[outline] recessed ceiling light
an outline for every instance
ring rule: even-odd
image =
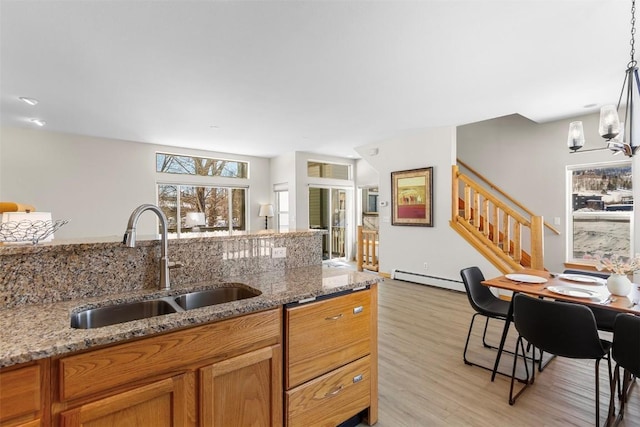
[[[45,125],[47,123],[43,120],[34,118],[35,119],[30,119],[31,122],[41,127]]]
[[[39,101],[37,99],[25,97],[19,97],[20,100],[32,106],[33,106],[37,105]]]

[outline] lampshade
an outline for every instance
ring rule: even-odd
[[[606,105],[601,108],[600,115],[599,132],[602,137],[606,139],[611,139],[615,137],[620,133],[621,127],[617,109],[615,105]]]
[[[190,212],[186,214],[185,223],[186,227],[194,227],[206,224],[205,220],[205,216],[204,212]]]
[[[270,217],[274,217],[274,212],[273,205],[269,204],[261,204],[260,207],[259,211],[258,216]]]
[[[580,149],[583,145],[584,147],[585,139],[582,121],[575,121],[570,123],[567,143],[569,148],[574,151]]]

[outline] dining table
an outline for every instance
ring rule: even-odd
[[[622,313],[628,313],[640,316],[640,285],[634,283],[629,294],[625,296],[612,295],[607,288],[605,279],[593,276],[576,274],[560,274],[547,271],[530,269],[524,269],[513,273],[507,274],[483,281],[483,285],[504,290],[545,298],[582,304],[590,306],[595,306]],[[499,346],[491,379],[494,381],[498,368],[509,328],[513,318],[513,299],[512,297]]]

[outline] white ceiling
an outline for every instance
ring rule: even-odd
[[[194,1],[0,0],[0,113],[3,125],[30,126],[29,117],[46,120],[45,130],[268,157],[296,150],[356,157],[355,147],[421,128],[470,123],[517,112],[535,121],[546,121],[591,112],[603,104],[617,102],[629,56],[630,0],[575,1],[560,0],[514,1]],[[41,101],[33,108],[17,100],[22,95]],[[584,109],[585,104],[598,104],[596,108]]]

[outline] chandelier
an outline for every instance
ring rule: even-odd
[[[635,141],[634,124],[634,98],[639,95],[640,80],[638,74],[637,62],[635,58],[635,0],[632,0],[631,16],[630,60],[627,65],[625,76],[617,105],[606,105],[602,107],[600,112],[599,131],[600,136],[606,140],[606,146],[601,148],[582,150],[581,152],[604,150],[610,150],[615,154],[621,153],[632,158],[640,142]],[[582,121],[575,121],[570,123],[567,144],[573,154],[584,146],[585,140]],[[619,112],[622,105],[624,109],[624,114],[621,121]],[[626,102],[622,104],[624,95]]]

